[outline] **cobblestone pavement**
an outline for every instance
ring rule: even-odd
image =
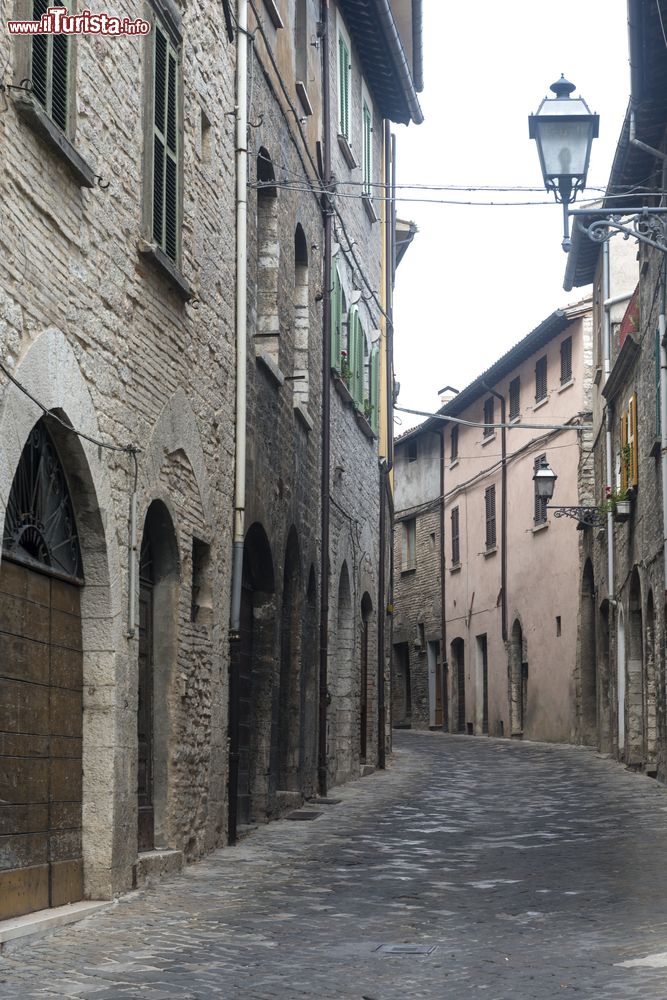
[[[667,789],[585,749],[425,733],[399,733],[389,769],[336,790],[340,804],[321,806],[322,816],[311,822],[281,821],[257,830],[233,849],[226,849],[151,888],[130,894],[105,911],[37,941],[16,946],[0,958],[0,998],[95,998],[291,1000],[411,1000],[479,997],[488,1000],[551,1000],[556,997],[653,1000],[667,998]],[[435,946],[431,954],[392,954],[376,950],[381,944]]]

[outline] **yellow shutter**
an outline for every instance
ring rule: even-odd
[[[630,445],[630,459],[628,476],[629,486],[638,487],[638,445],[637,422],[637,398],[635,393],[630,397],[628,412],[628,442]]]
[[[628,443],[627,412],[622,412],[620,420],[620,439],[621,447],[620,474],[621,480],[620,485],[622,490],[628,489],[628,472],[624,455],[625,448]]]

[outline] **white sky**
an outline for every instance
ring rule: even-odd
[[[453,3],[448,0],[424,0],[424,90],[419,99],[426,119],[421,126],[396,127],[398,183],[414,183],[539,186],[542,182],[535,142],[529,139],[527,119],[563,72],[594,111],[600,114],[600,138],[594,142],[588,177],[590,185],[606,185],[629,96],[626,0],[579,0],[562,9],[542,0],[479,0],[475,3]],[[514,197],[549,204],[525,207],[473,207],[407,203],[398,204],[399,217],[415,220],[420,230],[397,272],[395,303],[395,370],[401,389],[398,405],[433,412],[438,406],[437,390],[448,384],[461,390],[557,308],[582,298],[589,288],[562,291],[566,257],[562,249],[562,209],[545,190],[524,195],[421,192],[424,197],[506,201]],[[421,420],[401,413],[397,434]]]

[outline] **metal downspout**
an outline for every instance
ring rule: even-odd
[[[609,247],[607,242],[603,242],[602,247],[603,259],[602,282],[603,317],[603,367],[604,385],[607,381],[610,373],[611,343],[610,306],[606,304],[609,300],[610,282]],[[614,606],[614,579],[613,516],[612,511],[607,511],[607,556],[608,598],[610,605]],[[611,409],[608,403],[605,412],[606,482],[608,486],[613,487],[613,467]]]
[[[247,132],[248,0],[237,0],[236,63],[236,405],[235,446],[234,523],[230,621],[229,712],[228,842],[233,845],[236,841],[239,756],[239,735],[240,619],[245,513],[246,417],[247,374],[246,369],[247,341]]]
[[[481,383],[489,393],[500,401],[501,411],[501,556],[501,631],[503,642],[507,642],[508,634],[507,563],[507,456],[506,437],[507,433],[506,422],[506,405],[504,396],[499,393],[485,383]]]
[[[445,427],[441,426],[438,430],[441,448],[440,461],[440,537],[439,554],[440,570],[441,638],[440,658],[441,670],[441,693],[442,731],[447,733],[449,726],[447,679],[448,660],[447,655],[446,582],[445,535],[445,472],[446,468],[445,435]]]
[[[330,584],[329,554],[330,540],[330,402],[331,380],[331,322],[332,229],[333,221],[331,208],[326,195],[323,204],[324,248],[322,379],[321,478],[321,548],[320,581],[319,679],[318,773],[318,789],[321,797],[327,797],[328,777],[327,740],[328,672],[329,592]],[[329,0],[321,0],[321,31],[323,98],[323,186],[327,190],[331,182],[331,107],[329,37]]]

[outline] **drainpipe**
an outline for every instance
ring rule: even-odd
[[[611,347],[610,296],[610,267],[608,242],[604,241],[602,245],[603,262],[602,279],[603,321],[603,365],[604,382],[606,385],[610,372]],[[613,516],[611,511],[607,511],[607,557],[608,599],[611,606],[615,605],[614,590],[614,577]],[[613,487],[612,421],[611,408],[608,402],[605,413],[606,484]]]
[[[237,827],[237,804],[239,761],[239,723],[238,706],[240,671],[240,615],[243,560],[245,509],[247,337],[247,170],[247,91],[248,39],[247,28],[248,0],[237,0],[236,65],[236,409],[235,442],[234,530],[230,622],[229,731],[228,836],[229,844],[236,843]]]
[[[333,219],[330,205],[325,195],[323,203],[324,248],[322,377],[321,482],[321,530],[319,668],[319,708],[318,783],[319,795],[326,799],[328,776],[327,745],[328,670],[329,589],[330,584],[329,561],[330,533],[330,400],[331,378],[331,321],[332,228]],[[320,34],[322,53],[323,109],[323,185],[326,190],[331,182],[331,110],[329,36],[329,0],[322,0]]]
[[[447,651],[446,584],[445,533],[445,475],[446,465],[445,442],[445,429],[443,424],[438,430],[441,448],[440,463],[440,540],[439,553],[441,586],[440,591],[441,615],[441,647],[440,652],[441,678],[442,732],[448,731],[447,670],[448,666]]]
[[[503,642],[507,642],[508,634],[507,622],[508,616],[507,611],[508,607],[507,592],[507,487],[506,408],[505,397],[484,383],[482,383],[484,387],[489,393],[500,401],[501,411],[501,541],[501,629]]]

